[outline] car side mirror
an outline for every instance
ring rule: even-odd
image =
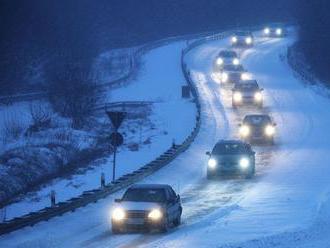
[[[264,91],[264,88],[261,88],[260,91]]]
[[[240,123],[237,125],[240,127],[243,125]]]
[[[123,200],[121,199],[116,199],[114,201],[117,203],[119,203]]]
[[[277,126],[277,123],[273,123],[273,126]]]
[[[177,201],[180,201],[181,199],[180,195],[178,193],[177,197]]]
[[[211,154],[208,150],[206,153],[206,155],[211,156]]]

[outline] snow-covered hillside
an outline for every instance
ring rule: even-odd
[[[205,180],[205,163],[207,158],[204,154],[221,138],[238,138],[238,124],[246,112],[242,110],[234,111],[231,106],[230,95],[230,87],[219,83],[217,76],[213,71],[213,62],[217,52],[228,45],[228,40],[210,41],[192,50],[185,58],[200,93],[202,108],[202,127],[197,139],[190,148],[169,165],[143,181],[147,183],[169,183],[180,193],[183,204],[183,225],[165,234],[140,234],[112,235],[109,228],[109,214],[114,198],[121,196],[121,191],[97,203],[39,224],[0,237],[0,246],[13,247],[235,247],[329,247],[330,207],[329,189],[330,183],[328,179],[330,171],[329,162],[330,133],[326,131],[330,124],[330,100],[319,94],[296,78],[284,59],[287,47],[296,39],[292,33],[289,37],[282,39],[258,39],[254,48],[242,53],[242,62],[265,90],[266,95],[264,112],[271,114],[277,123],[278,131],[274,147],[263,147],[255,148],[257,152],[257,176],[251,180],[236,179],[213,181]],[[158,60],[153,68],[157,70],[156,65],[163,64]]]

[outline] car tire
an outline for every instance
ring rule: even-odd
[[[112,234],[119,234],[123,232],[118,228],[112,226],[112,229],[111,227]]]
[[[173,221],[173,225],[176,227],[180,225],[181,223],[181,218],[182,210],[180,210],[180,212],[177,218]]]
[[[207,173],[207,179],[209,180],[213,180],[215,177],[213,174],[209,173]]]
[[[163,225],[160,230],[161,233],[167,233],[169,230],[170,227],[167,216],[166,218]]]

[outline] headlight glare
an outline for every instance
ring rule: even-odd
[[[239,65],[240,62],[238,58],[234,58],[233,61],[233,65]]]
[[[242,126],[241,126],[240,130],[240,134],[242,137],[246,137],[249,136],[250,132],[250,130],[249,126],[245,125],[244,125]]]
[[[282,29],[281,28],[277,28],[276,30],[276,34],[279,35],[283,34],[282,33]]]
[[[153,220],[159,220],[161,219],[163,215],[161,211],[158,209],[154,209],[150,211],[148,215],[148,219],[149,218]]]
[[[264,30],[264,34],[268,34],[266,35],[270,34],[270,29],[269,28],[265,28]]]
[[[222,58],[218,58],[217,61],[217,65],[222,65],[224,62]]]
[[[250,163],[249,159],[247,158],[241,158],[239,162],[240,167],[243,169],[245,169],[249,167]]]
[[[115,208],[112,213],[112,219],[116,221],[120,221],[124,219],[126,215],[124,210],[120,208]]]
[[[247,37],[245,40],[246,44],[248,44],[248,45],[252,43],[252,37]]]
[[[234,35],[231,39],[232,43],[236,43],[237,41],[237,37],[235,36]]]
[[[212,169],[214,169],[217,165],[217,161],[215,159],[211,158],[208,160],[208,166]]]
[[[225,72],[223,72],[221,76],[222,83],[223,82],[227,82],[228,80],[228,74]]]
[[[242,100],[242,96],[241,92],[234,92],[233,96],[233,100],[236,102],[241,102]]]
[[[254,96],[255,101],[258,102],[262,101],[262,96],[261,92],[256,92]]]
[[[265,134],[268,136],[273,136],[275,133],[275,127],[271,125],[267,125],[265,129]]]
[[[241,80],[243,80],[244,81],[249,79],[249,74],[247,73],[242,73],[241,76]]]

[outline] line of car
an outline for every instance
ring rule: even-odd
[[[161,232],[167,232],[170,227],[180,225],[183,208],[181,202],[180,195],[177,194],[170,185],[160,184],[137,184],[128,188],[121,199],[116,199],[111,214],[111,228],[113,234],[142,230],[146,231],[157,230]],[[241,140],[221,140],[216,143],[211,152],[205,152],[209,156],[207,164],[207,179],[215,179],[216,177],[230,175],[237,175],[249,178],[253,177],[255,173],[255,153],[252,148],[252,145],[267,144],[273,145],[276,125],[268,114],[247,114],[239,126],[239,131]],[[233,84],[232,95],[232,106],[234,109],[241,108],[247,105],[251,105],[260,110],[263,106],[263,89],[259,87],[257,80],[250,79],[249,75],[240,62],[237,49],[244,49],[252,47],[255,41],[252,32],[240,31],[235,33],[230,39],[232,50],[221,50],[214,63],[214,70],[220,73],[220,81],[224,84]],[[280,37],[284,36],[285,32],[284,28],[280,26],[271,26],[264,29],[262,33],[264,37]]]

